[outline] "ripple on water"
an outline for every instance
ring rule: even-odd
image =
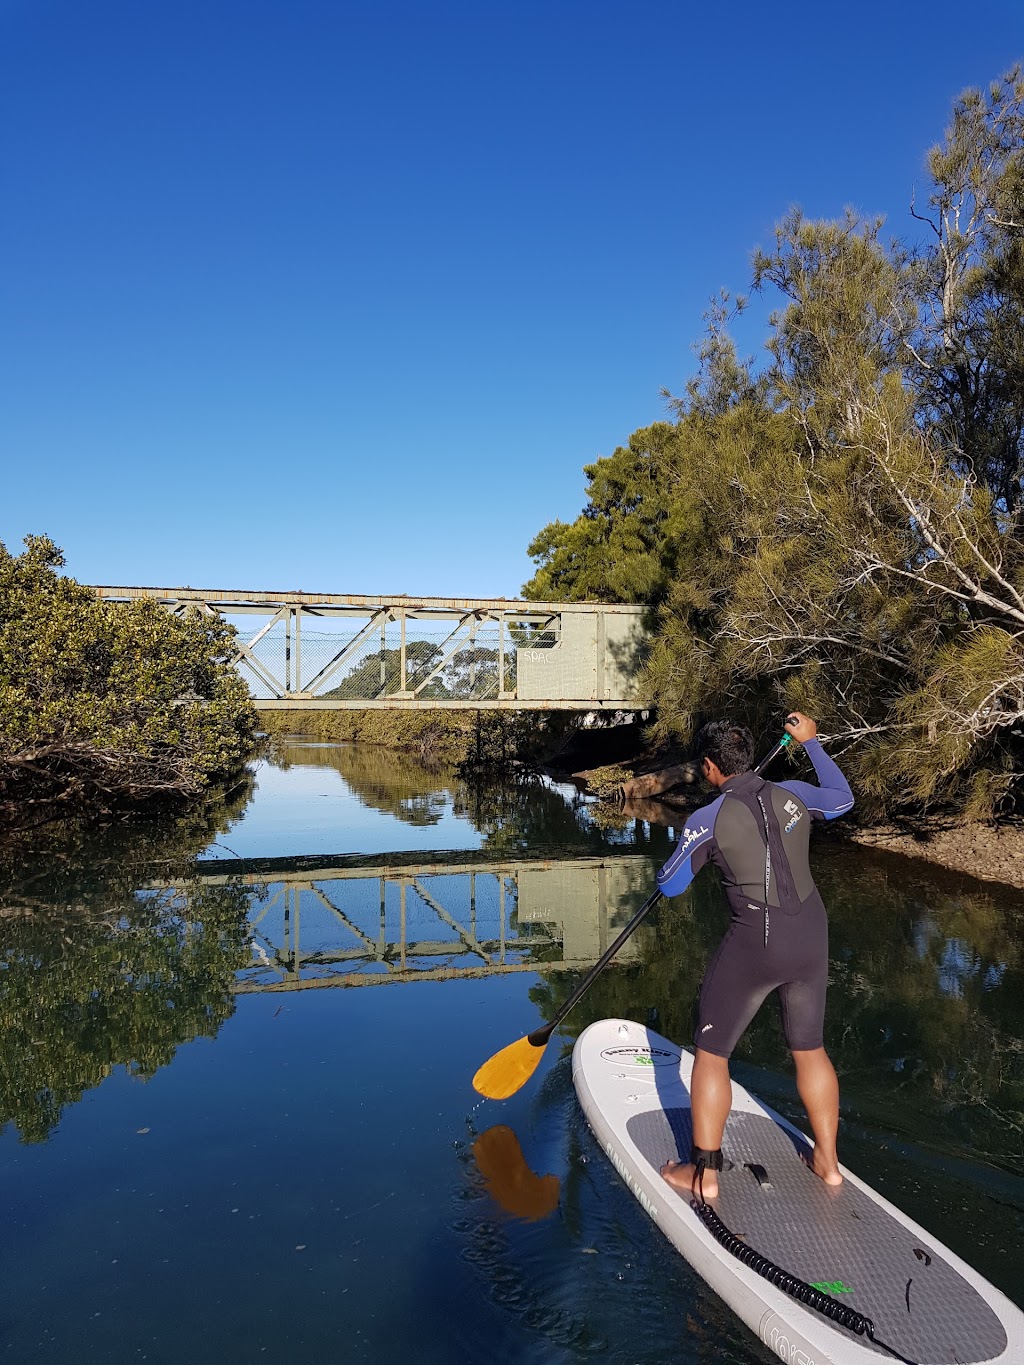
[[[663,1365],[668,1358],[689,1365],[707,1362],[766,1362],[773,1359],[665,1240],[629,1193],[598,1146],[578,1109],[567,1057],[548,1072],[517,1134],[529,1165],[538,1173],[554,1172],[562,1183],[558,1208],[547,1218],[530,1222],[507,1214],[488,1196],[468,1146],[459,1153],[462,1182],[453,1192],[450,1228],[459,1241],[463,1260],[471,1267],[491,1301],[508,1320],[513,1359],[572,1362],[599,1358],[624,1365]],[[466,1343],[467,1358],[482,1358],[494,1348],[481,1333]],[[476,1331],[472,1320],[463,1326],[470,1335]]]

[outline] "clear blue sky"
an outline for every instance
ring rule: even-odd
[[[751,252],[793,202],[814,216],[838,215],[846,204],[886,215],[892,232],[912,232],[907,203],[959,90],[995,78],[1024,55],[1024,9],[1019,0],[823,3],[705,5],[681,0],[363,0],[0,0],[0,539],[13,550],[26,532],[46,532],[65,548],[69,571],[85,582],[513,597],[532,570],[525,545],[546,521],[576,516],[584,499],[582,467],[664,413],[660,388],[683,389],[707,299],[722,286],[745,289]]]

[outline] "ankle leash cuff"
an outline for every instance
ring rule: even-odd
[[[704,1149],[692,1144],[691,1148],[690,1161],[698,1170],[703,1169],[714,1171],[722,1171],[724,1167],[724,1160],[721,1148],[717,1149]]]

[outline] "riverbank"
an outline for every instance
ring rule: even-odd
[[[356,710],[332,710],[310,711],[286,710],[264,711],[260,713],[260,727],[275,743],[297,736],[322,742],[357,743],[414,753],[422,758],[457,763],[472,747],[476,732],[480,730],[477,713],[466,711],[413,711],[376,709]]]
[[[260,725],[281,743],[286,736],[301,732],[307,738],[365,744],[417,753],[422,759],[452,763],[464,769],[495,769],[517,763],[563,781],[572,780],[582,791],[601,798],[601,809],[622,824],[633,818],[674,828],[697,803],[697,772],[680,751],[643,753],[640,724],[585,728],[569,713],[524,713],[447,711],[413,712],[370,711],[262,712]],[[947,815],[860,828],[844,825],[831,832],[859,843],[925,861],[984,880],[1024,889],[1024,821],[1013,821],[997,826],[982,822],[965,823]]]
[[[997,825],[957,821],[947,818],[917,821],[914,827],[887,825],[848,831],[848,837],[857,843],[925,861],[984,880],[1024,889],[1024,821],[1016,820]]]
[[[276,743],[295,737],[340,743],[354,743],[416,754],[421,760],[448,763],[468,772],[501,774],[512,764],[566,778],[576,769],[609,762],[634,761],[643,750],[643,719],[631,713],[446,709],[399,710],[371,709],[277,710],[260,712],[260,728]]]
[[[950,815],[938,815],[860,826],[845,821],[830,827],[830,835],[926,862],[982,880],[1024,889],[1024,819],[1008,819],[998,824],[966,821]],[[581,789],[599,798],[599,806],[623,823],[636,819],[677,828],[703,799],[694,765],[675,755],[669,762],[662,755],[656,763],[616,764],[570,774],[572,779]]]

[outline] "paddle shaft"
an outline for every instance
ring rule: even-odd
[[[553,1020],[541,1028],[528,1035],[530,1043],[536,1046],[544,1046],[553,1031],[582,997],[600,973],[638,926],[651,909],[663,899],[663,894],[658,888],[650,896],[613,942],[605,951],[556,1014]]]
[[[545,1046],[551,1034],[587,991],[597,977],[635,930],[648,913],[665,897],[659,889],[654,891],[579,984],[549,1023],[529,1034],[528,1039],[531,1044],[538,1047]],[[759,773],[766,767],[785,749],[792,743],[791,737],[787,732],[766,757],[755,767],[754,772]]]

